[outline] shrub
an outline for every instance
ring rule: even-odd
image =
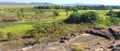
[[[109,18],[110,22],[111,22],[115,25],[118,25],[120,21],[120,19],[118,18],[112,17],[114,18]]]
[[[111,10],[105,15],[107,15],[111,17],[116,17],[120,18],[120,12]]]
[[[0,40],[7,40],[7,35],[2,32],[0,32]]]
[[[110,22],[109,18],[105,18],[107,19],[102,19],[95,23],[96,25],[100,24],[107,25],[108,26],[113,25],[111,21]]]
[[[88,12],[86,12],[82,14],[81,14],[77,12],[73,12],[65,21],[67,23],[82,23],[80,22],[88,23],[92,23],[99,20],[99,17],[97,13],[92,11]]]
[[[115,11],[111,10],[105,15],[107,15],[111,17],[117,17],[117,15]]]
[[[13,38],[13,33],[12,32],[8,32],[7,34],[8,38],[8,40],[12,40]]]
[[[97,21],[99,18],[98,14],[95,12],[91,11],[89,12],[83,13],[80,18],[81,22],[92,23],[93,21]]]
[[[59,16],[59,12],[56,10],[53,12],[54,16]]]
[[[23,9],[20,9],[17,13],[17,18],[18,16],[19,20],[22,20],[24,16]]]
[[[73,12],[69,17],[69,18],[65,20],[66,22],[71,23],[76,23],[80,22],[79,17],[80,19],[80,14],[77,12]]]
[[[78,12],[78,8],[76,7],[75,6],[72,10],[74,11],[72,12]]]

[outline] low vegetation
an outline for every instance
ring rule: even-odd
[[[72,49],[72,51],[81,51],[85,50],[85,46],[78,44],[76,45],[74,45]]]

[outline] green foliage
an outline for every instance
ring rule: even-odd
[[[96,12],[90,11],[88,12],[84,12],[86,13],[81,14],[77,12],[73,12],[69,17],[69,18],[66,19],[65,22],[72,23],[78,23],[82,22],[87,23],[92,23],[93,21],[97,21],[99,18],[98,14]]]
[[[3,10],[1,9],[0,9],[1,12]]]
[[[79,21],[80,17],[80,14],[77,12],[73,12],[68,19],[72,22],[80,22],[80,19]]]
[[[81,22],[93,23],[91,22],[95,21],[98,21],[99,19],[99,17],[97,13],[95,12],[90,11],[90,12],[83,13],[80,17],[82,18],[80,18]]]
[[[66,9],[65,8],[66,14],[67,15],[68,15],[68,11],[70,10]]]
[[[73,12],[78,12],[78,8],[76,7],[74,7],[73,10]]]
[[[0,40],[7,40],[7,35],[5,33],[1,32],[0,33]]]
[[[114,24],[114,25],[118,25],[120,21],[120,18],[116,18],[112,17],[114,18],[109,18],[110,22]]]
[[[105,19],[102,19],[95,23],[96,24],[103,24],[108,26],[112,25],[111,20],[110,22],[109,18]]]
[[[36,34],[44,34],[42,35],[47,34],[52,34],[57,33],[55,34],[60,34],[64,31],[63,30],[64,23],[60,23],[56,22],[48,23],[42,22],[44,23],[37,23],[34,25],[32,30],[30,30],[31,32],[31,36],[34,36]]]
[[[111,17],[117,17],[116,11],[115,13],[113,10],[111,10],[106,14],[109,15]]]
[[[8,32],[7,35],[8,36],[8,40],[12,40],[14,35],[13,34],[12,32]]]
[[[47,33],[46,30],[45,30],[48,25],[45,25],[45,23],[36,23],[33,27],[35,32],[38,33]]]
[[[102,19],[97,22],[94,22],[95,26],[95,28],[102,29],[104,29],[108,26],[115,25],[119,25],[120,19],[115,17],[109,17],[111,18]]]
[[[60,25],[64,25],[62,22],[61,24],[57,22],[50,23],[46,23],[44,22],[42,23],[36,23],[33,27],[33,31],[32,29],[33,34],[38,33],[45,34],[50,33],[54,33],[56,31],[60,30],[60,28],[61,30]]]
[[[54,6],[36,6],[33,8],[38,9],[64,9],[73,10],[75,8],[76,10],[76,8],[80,10],[106,10],[115,9],[119,9],[120,7],[120,6],[106,6],[102,5],[96,6],[78,6],[80,5],[76,6],[61,6],[58,5]]]
[[[56,10],[53,12],[54,16],[59,16],[59,12]]]
[[[120,12],[119,11],[115,11],[111,10],[105,15],[107,15],[111,17],[116,17],[120,18]]]
[[[36,38],[36,43],[37,43],[41,42],[39,41],[41,37],[41,34],[45,35],[45,34],[53,32],[54,29],[50,27],[52,26],[44,22],[40,23],[39,22],[37,23],[33,26],[33,30],[31,32],[31,36],[34,36],[35,40]]]
[[[17,13],[17,18],[18,16],[19,20],[22,20],[24,16],[23,9],[20,9]]]
[[[12,40],[20,37],[24,35],[25,35],[26,31],[31,30],[33,28],[32,25],[17,25],[15,26],[11,26],[0,29],[0,33],[1,37],[0,35],[0,40]]]

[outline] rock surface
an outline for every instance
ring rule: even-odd
[[[120,39],[120,27],[110,27],[107,29],[102,30],[94,29],[86,30],[70,34],[66,35],[67,36],[63,36],[60,38],[60,42],[55,42],[46,44],[44,43],[34,45],[31,47],[30,45],[30,48],[28,47],[24,48],[21,48],[26,50],[22,50],[24,51],[71,51],[70,48],[71,50],[71,45],[75,43],[81,43],[83,45],[88,46],[86,50],[84,51],[101,51],[99,50],[103,51],[103,50],[107,51],[111,51],[114,47],[115,46],[117,46],[112,44],[118,44],[120,41],[116,41]],[[29,48],[28,50],[27,48],[28,48]]]

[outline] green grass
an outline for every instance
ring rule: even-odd
[[[32,25],[22,24],[24,25],[21,25],[11,26],[0,29],[0,32],[2,32],[6,33],[11,32],[15,34],[20,34],[21,32],[21,34],[28,30],[29,30],[33,28]]]

